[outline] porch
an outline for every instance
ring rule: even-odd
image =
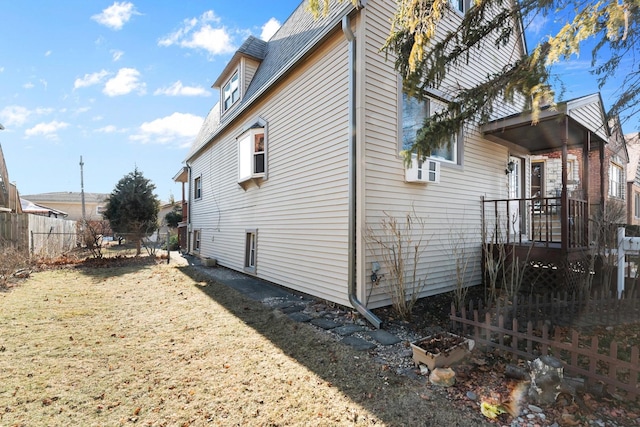
[[[561,186],[555,188],[555,197],[548,197],[548,192],[532,190],[531,176],[523,176],[520,184],[531,197],[513,197],[508,199],[494,200],[482,199],[482,223],[485,246],[484,256],[504,263],[503,268],[516,263],[522,284],[532,289],[542,287],[557,291],[579,291],[591,274],[592,258],[590,251],[590,212],[594,207],[604,209],[605,191],[604,148],[608,141],[609,132],[600,97],[596,94],[558,104],[556,109],[543,109],[535,123],[531,113],[523,113],[492,121],[482,126],[484,137],[509,148],[510,155],[517,155],[524,159],[531,155],[550,156],[554,154],[561,162],[561,169],[557,180]],[[568,153],[570,149],[578,155],[578,187],[569,188],[568,169]],[[590,167],[589,160],[598,159],[600,164]],[[488,263],[484,262],[485,276]]]
[[[588,239],[589,229],[588,202],[577,198],[567,198],[566,215],[562,215],[563,209],[561,197],[538,198],[504,199],[496,200],[482,199],[482,223],[485,243],[483,257],[490,256],[505,268],[515,262],[518,264],[517,271],[523,273],[521,286],[533,290],[576,290],[585,279],[585,274],[590,271],[590,256]],[[485,258],[483,265],[486,269],[487,263]]]

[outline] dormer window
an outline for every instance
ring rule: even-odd
[[[239,80],[238,72],[236,72],[227,83],[223,86],[223,112],[229,109],[240,97]]]

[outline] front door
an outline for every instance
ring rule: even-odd
[[[542,160],[538,162],[531,162],[531,186],[530,197],[535,199],[539,198],[540,200],[534,200],[534,212],[538,213],[541,212],[541,202],[541,198],[545,197],[544,191],[544,168],[545,164]]]
[[[524,201],[520,199],[523,197],[522,184],[522,167],[523,159],[518,157],[510,156],[509,161],[508,188],[509,200],[509,227],[510,233],[513,238],[518,239],[521,232],[522,220]]]

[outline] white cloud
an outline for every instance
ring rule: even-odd
[[[180,80],[168,87],[162,88],[157,89],[154,93],[154,95],[181,96],[210,96],[212,93],[203,87],[199,86],[184,86]]]
[[[68,123],[56,121],[55,120],[48,123],[40,123],[33,127],[25,131],[25,137],[39,136],[43,136],[48,139],[57,139],[57,131],[65,128],[69,126]]]
[[[230,34],[224,26],[219,25],[220,19],[211,10],[204,13],[198,18],[185,19],[181,28],[159,40],[158,45],[165,46],[177,45],[181,47],[195,49],[202,49],[213,55],[225,54],[234,52],[235,48],[232,43]],[[213,27],[211,23],[219,24]]]
[[[94,73],[89,74],[85,74],[82,78],[77,78],[74,83],[74,89],[85,87],[98,84],[110,73],[105,70],[101,70],[101,71]]]
[[[105,9],[99,14],[93,15],[91,18],[100,24],[105,26],[114,30],[120,30],[126,22],[127,23],[134,14],[141,15],[135,9],[134,3],[126,2],[117,2]]]
[[[117,130],[116,126],[112,125],[108,125],[101,128],[96,129],[95,132],[102,133],[113,133],[117,132]]]
[[[171,115],[148,122],[144,122],[140,127],[138,133],[130,136],[130,140],[145,143],[167,144],[173,142],[177,142],[178,144],[188,146],[198,133],[204,120],[201,116],[176,112]]]
[[[87,112],[91,110],[91,108],[89,107],[80,107],[73,110],[73,115],[76,116]]]
[[[51,55],[53,53],[51,52],[53,51],[50,50],[46,51],[44,55],[46,56],[44,57],[47,57]]]
[[[0,111],[0,117],[4,126],[20,126],[24,124],[32,113],[26,108],[21,106],[17,106],[8,106],[4,108]]]
[[[145,83],[139,81],[140,74],[136,69],[130,68],[121,68],[118,72],[116,76],[107,81],[103,90],[103,93],[109,96],[116,96],[128,94],[135,91],[143,95],[146,91],[146,87]]]
[[[35,86],[34,85],[32,82],[28,82],[24,84],[23,83],[23,88],[26,89],[31,89]]]
[[[122,51],[113,49],[112,51],[111,49],[112,57],[113,61],[116,62],[120,60],[124,54],[124,52]]]
[[[54,110],[50,108],[37,108],[33,110],[29,110],[25,107],[14,105],[8,106],[0,110],[0,123],[2,123],[6,126],[22,126],[33,116],[38,116],[50,114]]]
[[[262,40],[267,41],[271,38],[276,31],[280,28],[281,24],[278,20],[272,17],[262,26],[262,31],[260,37]]]

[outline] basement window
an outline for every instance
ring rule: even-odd
[[[245,235],[245,256],[244,271],[251,273],[255,273],[256,271],[257,239],[257,232],[256,228],[251,230],[246,230]]]

